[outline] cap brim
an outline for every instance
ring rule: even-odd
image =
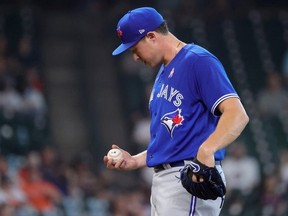
[[[137,43],[138,41],[134,42],[132,42],[123,44],[123,43],[118,46],[112,53],[113,56],[120,54],[128,49]]]

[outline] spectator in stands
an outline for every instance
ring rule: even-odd
[[[61,194],[57,188],[53,185],[47,181],[44,180],[39,169],[30,169],[27,174],[27,177],[26,182],[22,182],[22,189],[28,199],[28,201],[39,213],[46,214],[52,214],[56,215],[57,209],[57,205],[60,203],[61,199]]]
[[[266,85],[265,89],[261,90],[257,97],[258,109],[259,111],[261,116],[269,118],[270,117],[277,116],[282,112],[288,109],[288,93],[286,89],[284,88],[283,84],[283,80],[280,73],[276,72],[272,72],[267,74],[266,81]]]
[[[25,195],[21,188],[10,179],[6,176],[1,176],[0,181],[0,205],[7,205],[7,210],[9,210],[8,206],[9,208],[10,206],[13,210],[13,216],[31,216],[35,214],[36,212],[28,203],[27,197]],[[1,212],[0,215],[2,216]]]
[[[36,67],[31,67],[26,69],[25,74],[24,81],[24,87],[22,96],[23,98],[23,112],[24,112],[36,115],[37,114],[42,114],[40,115],[46,114],[47,107],[46,105],[46,101],[42,91],[43,89],[43,85],[39,77],[39,73]]]
[[[146,207],[144,204],[143,197],[140,192],[134,191],[125,191],[127,192],[122,192],[114,196],[112,208],[112,215],[117,216],[131,215],[136,216],[146,216],[150,215],[150,209],[148,215]]]
[[[59,190],[53,185],[47,181],[43,179],[42,174],[40,169],[42,164],[41,158],[39,152],[32,151],[27,154],[26,159],[26,163],[18,171],[20,186],[24,193],[27,198],[27,202],[39,213],[55,212],[55,204],[59,202],[61,198],[61,194]]]
[[[129,215],[128,209],[127,206],[127,200],[128,200],[126,192],[126,193],[119,194],[115,194],[114,199],[112,201],[112,215],[116,216]]]
[[[5,59],[0,58],[0,106],[5,112],[14,113],[30,114],[34,115],[39,114],[45,114],[47,109],[46,105],[46,101],[44,95],[42,91],[43,86],[39,78],[38,72],[36,68],[32,67],[27,69],[25,74],[15,76],[7,75],[3,72],[1,77],[1,67],[5,67]]]
[[[16,174],[14,173],[15,171],[15,167],[12,168],[10,163],[9,165],[8,162],[5,156],[1,155],[0,156],[0,205],[2,206],[2,210],[0,210],[0,216],[4,215],[9,212],[14,216],[25,216],[29,215],[33,216],[35,211],[33,209],[28,203],[27,198],[21,188]]]
[[[250,208],[251,203],[254,203],[254,200],[257,200],[257,194],[256,192],[260,184],[260,166],[258,161],[247,153],[247,148],[244,142],[240,141],[236,141],[228,150],[227,154],[226,159],[222,162],[223,168],[226,174],[227,187],[226,200],[226,205],[225,209],[228,213],[228,215],[232,215],[237,216],[244,215]]]
[[[39,76],[39,72],[37,66],[37,60],[32,44],[32,40],[31,36],[24,35],[19,41],[18,53],[7,56],[7,41],[5,37],[0,37],[0,107],[6,112],[13,113],[32,114],[44,114],[46,111],[46,102],[42,91],[43,89],[43,84]]]
[[[25,195],[21,189],[14,184],[13,183],[6,175],[2,175],[0,178],[0,203],[5,203],[13,207],[14,208],[18,208],[26,202],[26,198]]]
[[[265,176],[261,190],[259,190],[263,193],[260,195],[261,199],[260,203],[261,205],[262,214],[260,215],[269,216],[282,216],[287,215],[288,211],[287,200],[287,196],[286,199],[281,188],[280,179],[278,173],[274,173],[269,176]]]
[[[29,175],[29,171],[34,169],[35,170],[39,170],[41,165],[41,160],[40,155],[38,152],[34,151],[31,151],[27,153],[25,162],[22,167],[19,168],[18,173],[19,179],[21,183],[25,183],[28,181]]]
[[[35,87],[35,82],[34,84],[35,79],[37,79],[38,72],[36,68],[28,68],[25,72],[27,73],[20,75],[18,75],[16,80],[17,86],[17,90],[20,95],[21,99],[21,109],[18,111],[23,114],[35,116],[41,114],[43,114],[42,115],[46,113],[46,102],[43,94],[40,90]]]
[[[10,168],[6,157],[7,156],[5,156],[1,154],[0,155],[0,177],[4,176],[8,178],[14,182],[12,183],[18,184],[17,171],[17,169],[15,172],[15,167],[11,167],[10,165]]]
[[[15,88],[16,82],[15,78],[13,77],[8,68],[8,61],[6,57],[0,56],[0,108],[5,112],[14,113],[20,111],[22,107],[22,102],[21,97]]]
[[[141,190],[137,190],[133,191],[130,191],[129,195],[128,196],[128,201],[129,205],[126,206],[128,206],[128,210],[130,215],[141,216],[149,216],[151,211],[150,206],[150,204],[148,208],[148,205],[144,205],[146,204],[145,200],[146,198],[142,192]]]
[[[90,155],[87,153],[81,153],[75,157],[71,163],[71,168],[69,176],[69,183],[73,182],[74,187],[79,188],[85,198],[87,197],[94,196],[96,191],[96,186],[98,182],[96,177],[94,173],[92,172],[91,165]]]
[[[66,166],[62,160],[60,158],[56,149],[51,146],[45,146],[40,152],[42,164],[41,162],[41,170],[44,179],[52,184],[58,188],[61,192],[63,196],[65,196],[69,195],[68,182],[67,183],[66,170]]]
[[[228,192],[234,190],[238,191],[244,195],[248,195],[259,185],[260,181],[260,167],[259,163],[256,158],[252,157],[253,156],[248,155],[247,150],[245,143],[241,142],[242,141],[238,141],[227,150],[229,150],[228,154],[226,158],[223,162],[223,171],[224,169],[226,174],[227,188]]]

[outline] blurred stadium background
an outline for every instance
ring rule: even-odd
[[[129,10],[141,6],[152,6],[159,10],[165,17],[172,32],[185,42],[194,42],[207,48],[221,60],[229,76],[240,96],[250,117],[250,122],[238,141],[227,150],[227,163],[222,165],[227,167],[228,192],[222,215],[261,216],[288,216],[288,210],[288,81],[288,2],[284,0],[164,0],[147,1],[84,0],[39,1],[27,0],[0,0],[0,216],[144,216],[149,215],[149,205],[151,170],[147,169],[126,173],[106,170],[102,162],[102,158],[110,148],[111,144],[115,143],[133,154],[146,148],[149,137],[148,131],[149,119],[147,104],[150,89],[156,72],[133,62],[130,55],[125,55],[112,58],[111,52],[120,42],[115,33],[115,28],[119,18]],[[30,191],[39,191],[36,196]]]

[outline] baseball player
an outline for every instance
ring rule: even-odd
[[[197,216],[215,216],[220,214],[225,192],[225,178],[221,166],[221,162],[224,158],[224,148],[235,140],[242,132],[249,120],[236,92],[229,80],[221,63],[215,56],[205,49],[193,43],[187,44],[178,39],[170,32],[164,19],[154,8],[142,7],[130,11],[119,20],[116,30],[122,44],[113,51],[112,55],[117,55],[127,50],[132,53],[134,60],[139,61],[150,67],[159,67],[159,71],[156,77],[150,99],[149,105],[151,120],[151,140],[146,151],[133,155],[115,145],[111,147],[121,149],[122,157],[115,163],[105,155],[103,161],[108,169],[133,170],[147,166],[155,169],[151,191],[151,216],[165,216],[169,215],[186,216],[190,215]],[[186,179],[184,184],[181,177],[186,175]],[[210,185],[206,186],[201,184],[210,181]],[[213,197],[204,195],[208,191]],[[202,189],[197,188],[200,184]],[[206,175],[211,175],[207,179]]]

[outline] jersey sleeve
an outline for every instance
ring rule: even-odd
[[[197,90],[198,95],[200,100],[204,103],[211,112],[213,114],[217,116],[221,114],[217,108],[219,104],[223,101],[228,98],[234,97],[238,97],[238,96],[228,77],[222,64],[216,57],[212,56],[203,56],[198,58],[194,65],[195,75]]]

